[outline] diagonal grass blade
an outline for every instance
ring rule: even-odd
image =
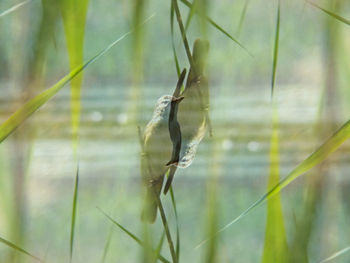
[[[6,139],[15,129],[29,117],[37,110],[54,96],[63,87],[68,83],[88,66],[93,63],[101,57],[110,50],[110,49],[127,36],[133,32],[129,31],[119,38],[113,42],[100,52],[85,63],[77,67],[51,87],[30,100],[21,107],[7,119],[4,123],[0,125],[0,143]],[[144,23],[153,17],[153,15],[147,19],[146,19]]]
[[[7,240],[0,237],[0,242],[14,249],[15,249],[15,250],[27,255],[40,262],[44,262],[42,260],[35,256],[23,249]]]
[[[101,209],[98,207],[97,207],[102,214],[106,216],[109,220],[117,226],[124,232],[141,246],[144,246],[144,244],[142,240],[140,239],[135,235],[125,228],[115,220],[112,218]],[[158,256],[159,260],[163,262],[164,263],[170,263],[170,261],[169,261],[163,257],[163,256],[159,254]],[[155,251],[154,251],[155,253],[157,252]]]

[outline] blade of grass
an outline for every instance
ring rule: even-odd
[[[262,260],[263,263],[278,262],[286,262],[288,257],[288,247],[286,233],[284,225],[283,213],[282,209],[280,193],[271,198],[267,202],[267,218],[265,231],[265,235],[264,248]],[[270,150],[270,174],[268,180],[268,190],[270,189],[279,182],[279,147],[278,124],[278,119],[277,106],[273,106],[275,107],[273,117],[273,128],[271,137]]]
[[[279,192],[297,178],[325,160],[328,156],[338,149],[350,136],[350,119],[340,128],[327,140],[307,158],[303,161],[282,180],[269,191],[266,193],[259,199],[255,202],[236,218],[227,224],[222,228],[214,235],[216,235],[223,231],[238,221],[256,207]],[[201,242],[196,248],[200,247],[202,245],[208,241],[211,237]]]
[[[198,0],[194,0],[192,6],[191,4],[190,10],[187,17],[185,24],[185,30],[187,33],[187,31],[189,27],[193,17],[195,13],[195,10],[197,3]]]
[[[179,8],[177,0],[171,0],[174,8],[177,20],[181,34],[187,57],[188,57],[189,63],[191,68],[194,68],[194,64],[190,49],[183,23],[182,22],[181,14]]]
[[[72,260],[74,244],[75,231],[76,219],[77,205],[79,181],[79,165],[78,163],[76,173],[73,198],[72,209],[71,223],[70,240],[70,262],[72,262]]]
[[[241,14],[238,26],[236,35],[238,39],[240,35],[243,27],[243,23],[244,23],[248,7],[250,0],[246,0]]]
[[[279,44],[279,40],[280,22],[280,0],[278,2],[278,6],[276,24],[276,30],[275,35],[274,50],[273,63],[272,74],[271,93],[271,98],[273,98],[276,80],[276,75],[278,56]]]
[[[170,251],[172,257],[173,263],[177,263],[178,262],[174,247],[173,243],[169,229],[167,220],[165,214],[162,204],[162,203],[158,195],[154,195],[156,196],[157,205],[159,209],[163,225],[167,239]]]
[[[59,81],[54,85],[27,102],[8,118],[0,127],[0,143],[4,140],[23,122],[29,117],[37,110],[49,100],[63,87],[68,83],[89,65],[97,60],[110,50],[110,49],[127,36],[133,32],[131,30],[123,35],[113,42],[100,52],[85,63],[77,67]],[[153,15],[145,20],[144,23],[153,17]]]
[[[101,263],[105,263],[107,254],[110,247],[111,239],[112,241],[113,229],[113,225],[112,223],[108,234],[108,235],[105,245],[103,252],[102,259],[101,258]]]
[[[160,253],[164,243],[165,237],[165,231],[163,231],[161,237],[155,250],[155,263],[159,257]]]
[[[219,202],[218,191],[218,180],[221,173],[221,167],[220,162],[223,158],[223,148],[221,147],[222,143],[220,140],[216,140],[212,137],[209,142],[210,144],[210,151],[212,154],[211,161],[206,169],[209,169],[209,175],[206,181],[206,193],[207,198],[206,203],[206,230],[208,236],[213,236],[218,230],[218,226],[220,206]],[[219,246],[219,240],[216,236],[209,241],[205,250],[205,256],[203,262],[207,263],[211,263],[220,262],[218,250]]]
[[[213,20],[210,17],[206,16],[205,15],[205,19],[214,27],[229,38],[233,41],[243,49],[251,56],[253,55],[238,41],[238,40],[231,35],[225,30],[221,27]],[[190,8],[192,7],[192,5],[189,1],[185,0],[180,0],[183,4]],[[198,14],[197,10],[196,13]]]
[[[335,253],[331,256],[319,262],[319,263],[323,263],[331,261],[336,258],[342,255],[350,250],[350,247],[347,247]]]
[[[40,262],[44,262],[41,259],[28,252],[20,247],[3,238],[0,237],[0,242],[16,250],[17,251],[27,255]]]
[[[175,248],[176,256],[179,263],[180,251],[180,234],[179,227],[178,216],[176,202],[175,195],[172,186],[170,186],[170,191],[171,201],[175,216],[176,228],[176,246]]]
[[[69,58],[70,69],[72,70],[83,63],[83,56],[85,29],[86,18],[88,7],[88,0],[62,0],[61,10]],[[83,74],[79,74],[76,78],[72,79],[71,84],[71,118],[72,124],[73,146],[74,152],[76,152],[76,148],[78,144],[78,136],[80,119],[81,103],[80,104],[81,96],[81,89],[83,78]]]
[[[350,20],[344,18],[330,11],[323,8],[312,2],[308,1],[305,1],[308,3],[313,6],[317,8],[334,18],[348,25],[350,25]]]
[[[125,228],[101,209],[102,208],[97,207],[98,210],[105,216],[114,224],[117,226],[124,232],[141,246],[144,247],[144,243],[135,235]],[[169,261],[161,255],[159,254],[158,256],[159,260],[163,262],[164,263],[170,263],[170,261]]]
[[[172,48],[175,64],[178,77],[180,76],[180,67],[176,50],[175,46],[174,33],[174,9],[173,4],[171,1],[170,16],[170,24],[171,34]]]
[[[0,13],[0,18],[9,14],[15,11],[19,8],[27,4],[33,0],[27,0],[22,2],[18,4],[17,4],[6,10]]]

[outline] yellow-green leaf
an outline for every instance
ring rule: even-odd
[[[63,21],[70,64],[70,69],[72,70],[83,63],[83,55],[84,41],[85,29],[86,17],[88,6],[88,0],[62,0],[61,10]],[[81,95],[81,88],[83,77],[82,73],[75,78],[71,82],[71,100],[72,128],[74,148],[76,147],[78,135],[80,118],[81,105],[80,101]]]
[[[56,93],[70,81],[76,77],[80,72],[90,64],[97,60],[116,44],[132,32],[130,31],[121,37],[116,40],[100,52],[85,63],[77,67],[59,81],[54,85],[27,102],[8,118],[0,127],[0,143],[4,140],[22,123],[38,109],[54,96]]]
[[[262,261],[263,263],[278,262],[285,262],[287,258],[288,247],[284,223],[280,194],[278,193],[272,198],[267,201],[267,217],[265,235],[264,249],[263,254]],[[270,150],[270,172],[268,182],[268,189],[271,189],[274,185],[278,184],[280,176],[279,175],[279,145],[278,126],[278,122],[277,109],[275,109],[273,120],[273,127],[271,139]]]

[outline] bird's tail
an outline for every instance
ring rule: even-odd
[[[154,193],[150,193],[152,192],[152,189],[147,189],[146,198],[145,203],[144,201],[143,209],[141,215],[141,219],[143,222],[150,223],[150,224],[154,223],[156,218],[157,212],[157,203],[154,196]]]
[[[161,180],[162,182],[159,184],[148,187],[147,188],[146,195],[141,216],[141,220],[146,223],[150,223],[151,224],[155,222],[157,214],[158,207],[157,202],[157,198],[159,198],[160,193],[162,185],[163,180]]]

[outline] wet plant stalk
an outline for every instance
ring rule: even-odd
[[[158,205],[162,221],[167,239],[170,251],[172,257],[173,263],[178,263],[178,260],[175,251],[173,243],[169,229],[167,221],[163,207],[160,199],[158,195],[154,195],[156,196],[157,204]]]
[[[185,29],[183,24],[180,12],[178,5],[177,0],[172,0],[172,2],[176,15],[177,20],[178,22],[185,48],[186,52],[190,65],[191,68],[194,68],[194,65],[190,49],[186,35]]]

